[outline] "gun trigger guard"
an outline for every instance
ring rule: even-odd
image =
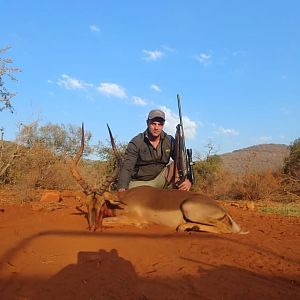
[[[175,185],[178,189],[179,187],[185,180],[185,178],[183,177],[180,179],[176,182],[175,181]]]

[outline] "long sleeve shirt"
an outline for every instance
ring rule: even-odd
[[[135,136],[129,143],[126,150],[122,168],[119,175],[118,184],[118,188],[123,188],[127,189],[130,181],[133,180],[137,180],[146,181],[154,179],[163,169],[169,162],[172,157],[174,160],[174,138],[163,131],[161,135],[160,141],[156,148],[153,147],[148,137],[147,130],[146,131]]]

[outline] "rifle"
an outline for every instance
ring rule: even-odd
[[[183,126],[181,110],[181,100],[179,95],[177,94],[178,107],[179,113],[179,117],[180,123],[176,126],[175,143],[175,149],[174,166],[175,164],[174,172],[174,176],[178,171],[179,180],[175,182],[175,186],[179,186],[187,177],[191,183],[194,184],[195,180],[193,168],[194,163],[192,160],[192,149],[186,149],[185,142]]]

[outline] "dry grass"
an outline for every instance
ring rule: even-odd
[[[277,214],[289,216],[293,216],[300,217],[300,203],[278,203],[272,202],[274,203],[270,203],[267,205],[259,208],[258,210],[264,213],[273,214]]]
[[[294,215],[299,216],[300,190],[300,180],[288,177],[279,171],[276,172],[272,170],[256,172],[249,170],[238,176],[222,168],[218,168],[216,164],[211,165],[202,165],[202,169],[196,167],[197,175],[197,180],[192,190],[203,192],[214,196],[218,199],[229,199],[241,201],[249,201],[257,203],[266,203],[260,207],[260,211],[268,213],[278,213],[286,215]],[[38,200],[40,196],[38,191],[45,189],[54,190],[75,190],[80,189],[70,172],[70,158],[55,155],[41,144],[37,144],[30,148],[23,148],[13,162],[5,174],[5,178],[2,178],[1,189],[10,189],[14,194],[13,198],[20,202],[26,202]],[[79,171],[91,187],[95,188],[100,186],[109,171],[108,163],[97,161],[81,160],[78,167]],[[3,155],[2,158],[4,164],[7,157]]]

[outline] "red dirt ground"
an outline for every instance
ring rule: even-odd
[[[256,211],[251,211],[228,205],[225,205],[242,227],[251,231],[248,235],[231,234],[221,235],[206,233],[178,233],[166,228],[154,226],[144,229],[127,226],[120,226],[112,228],[104,228],[103,232],[88,232],[86,220],[74,207],[79,204],[78,199],[66,196],[60,204],[52,207],[38,204],[11,205],[0,202],[0,299],[125,299],[300,299],[300,241],[299,218],[260,214]]]

